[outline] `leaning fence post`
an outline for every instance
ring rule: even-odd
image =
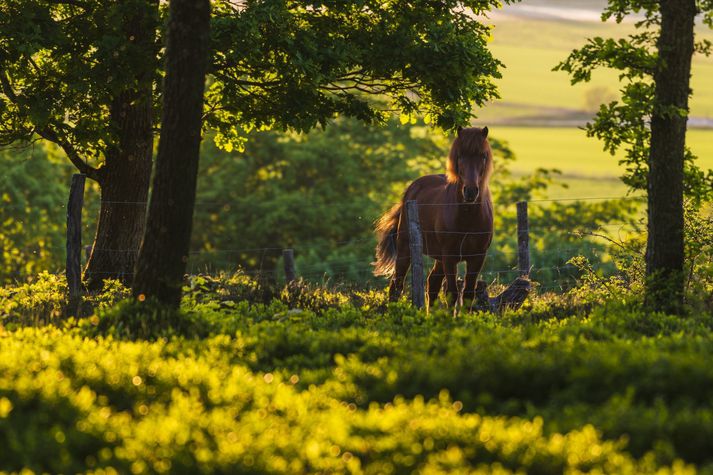
[[[81,254],[82,250],[81,239],[82,218],[81,218],[86,175],[82,174],[74,174],[72,178],[67,208],[66,263],[66,274],[69,291],[69,295],[70,305],[77,303],[82,291],[81,282]]]
[[[517,225],[518,257],[518,266],[520,276],[528,275],[530,271],[529,236],[528,211],[527,201],[517,202]]]
[[[411,296],[413,305],[419,309],[424,307],[425,303],[424,277],[423,272],[422,236],[419,221],[418,206],[416,200],[410,200],[406,202],[409,236],[409,243],[411,258],[412,280],[411,278],[412,288]]]
[[[294,259],[294,253],[293,249],[283,249],[283,258],[284,268],[286,283],[289,284],[293,282],[296,278]]]

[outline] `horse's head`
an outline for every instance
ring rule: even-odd
[[[448,181],[459,185],[459,198],[468,203],[474,203],[482,196],[486,196],[489,178],[493,168],[491,150],[487,139],[488,127],[481,128],[471,127],[469,128],[459,129],[457,138],[453,142],[449,155],[447,170]]]

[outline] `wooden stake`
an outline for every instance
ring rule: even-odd
[[[527,201],[521,201],[517,203],[517,223],[518,259],[519,276],[524,276],[529,275],[530,267],[529,240],[529,229],[528,220]]]
[[[66,263],[66,274],[69,291],[70,307],[77,308],[74,304],[78,303],[82,293],[81,276],[81,257],[82,247],[81,243],[82,217],[83,198],[85,185],[86,175],[82,174],[74,174],[72,178],[67,209]]]
[[[295,281],[296,277],[295,267],[294,260],[294,253],[293,249],[283,249],[283,258],[284,268],[286,283],[289,284]]]
[[[424,307],[425,303],[424,276],[423,270],[422,237],[420,228],[417,202],[413,199],[406,202],[409,236],[409,242],[411,258],[412,280],[411,278],[412,288],[412,301],[413,305],[420,309]]]

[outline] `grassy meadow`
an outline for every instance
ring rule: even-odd
[[[553,67],[566,58],[571,50],[585,44],[586,39],[594,36],[621,37],[633,30],[633,23],[599,22],[596,11],[602,7],[602,2],[553,2],[549,1],[506,6],[503,11],[493,13],[489,21],[494,25],[492,51],[505,65],[502,78],[498,82],[502,99],[478,111],[477,123],[489,125],[494,136],[507,141],[518,156],[512,170],[519,174],[527,174],[539,167],[560,169],[569,188],[552,188],[549,197],[622,196],[627,188],[616,179],[620,174],[618,160],[624,153],[613,157],[602,149],[602,144],[579,129],[591,118],[599,103],[615,99],[618,95],[619,84],[616,72],[603,70],[596,73],[590,83],[571,86],[567,73],[551,71]],[[692,78],[693,95],[691,102],[692,127],[688,135],[689,146],[698,155],[701,168],[713,168],[713,130],[695,128],[701,119],[713,121],[713,59],[699,56],[694,59]],[[713,32],[703,32],[698,38],[713,39]]]
[[[550,198],[610,197],[624,196],[628,189],[618,178],[623,168],[617,164],[624,154],[622,150],[613,156],[603,150],[602,143],[593,138],[588,138],[583,130],[573,127],[534,127],[499,126],[491,126],[493,136],[506,140],[518,158],[512,165],[512,170],[515,174],[524,175],[538,168],[555,168],[561,171],[562,175],[559,181],[567,185],[567,188],[555,186],[548,190]],[[692,150],[698,157],[699,165],[704,168],[713,168],[713,130],[694,129],[688,131],[688,143]]]

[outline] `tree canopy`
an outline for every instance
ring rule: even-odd
[[[0,81],[2,85],[0,96],[0,145],[32,141],[39,137],[59,144],[77,169],[95,179],[97,175],[91,166],[101,163],[118,140],[116,123],[110,120],[111,108],[117,96],[126,89],[137,89],[143,85],[135,83],[138,76],[150,84],[156,80],[159,46],[157,42],[146,52],[133,35],[126,35],[124,18],[141,19],[142,23],[133,25],[136,29],[153,30],[158,24],[158,12],[146,7],[152,3],[142,0],[123,0],[119,2],[31,0],[5,0],[0,3]]]
[[[217,0],[213,6],[210,78],[205,115],[206,126],[218,130],[217,140],[224,146],[240,146],[245,132],[253,128],[277,127],[305,131],[340,114],[372,122],[382,120],[391,112],[411,116],[421,112],[436,125],[449,129],[470,119],[473,103],[480,106],[497,95],[491,79],[498,76],[499,63],[485,47],[491,31],[474,16],[499,5],[499,1],[333,1],[311,2],[279,0],[245,1]],[[39,136],[60,144],[80,171],[92,173],[83,163],[100,163],[119,133],[108,121],[114,99],[127,88],[138,90],[137,77],[154,85],[154,107],[160,107],[164,6],[152,0],[124,0],[113,2],[94,0],[3,0],[0,4],[0,81],[0,145],[31,140]],[[126,31],[126,18],[142,22],[132,28],[157,32],[148,46]]]

